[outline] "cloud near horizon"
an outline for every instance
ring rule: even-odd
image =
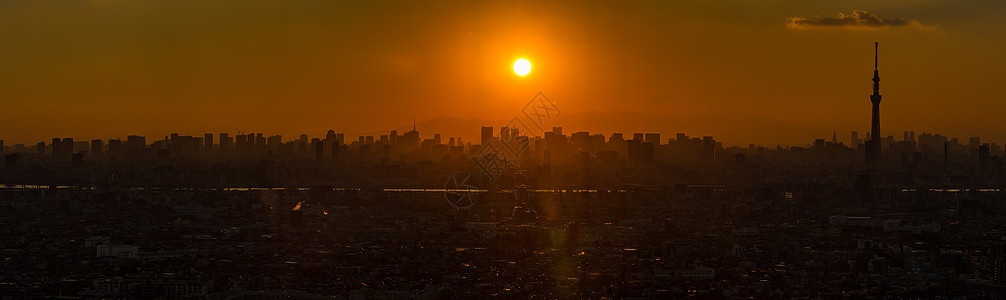
[[[905,20],[898,18],[882,18],[868,11],[857,10],[853,10],[852,14],[838,13],[836,17],[815,17],[811,18],[797,17],[793,17],[789,18],[786,26],[791,29],[810,29],[825,28],[848,29],[875,29],[898,28],[907,28],[928,29],[934,27],[921,24],[916,20]]]

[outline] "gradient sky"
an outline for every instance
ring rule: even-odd
[[[601,1],[166,1],[131,0],[33,1],[0,1],[0,137],[9,144],[34,142],[60,136],[83,139],[124,137],[129,134],[163,136],[171,132],[198,136],[205,132],[255,132],[320,135],[330,128],[353,135],[410,127],[411,123],[446,117],[498,126],[515,115],[538,90],[548,94],[564,112],[553,125],[571,126],[566,131],[632,132],[641,130],[714,136],[728,144],[807,144],[836,130],[845,142],[850,130],[868,131],[874,41],[879,41],[884,135],[901,136],[901,131],[936,132],[957,137],[980,136],[992,142],[1006,142],[1006,74],[1006,0],[807,1],[803,0]],[[509,66],[519,57],[529,58],[535,68],[528,77],[516,77]],[[479,128],[441,129],[442,134],[474,140]]]

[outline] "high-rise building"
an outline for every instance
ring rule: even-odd
[[[969,139],[968,148],[971,149],[977,149],[981,144],[980,137],[970,137]]]
[[[317,161],[322,161],[324,158],[324,144],[321,140],[316,140],[315,142],[314,140],[315,150],[315,157]]]
[[[870,163],[875,163],[879,162],[881,155],[881,138],[882,136],[880,132],[880,104],[882,96],[879,92],[880,88],[879,83],[880,81],[878,63],[879,42],[875,42],[875,67],[873,81],[873,93],[870,97],[872,105],[872,113],[871,132],[870,139],[867,143],[866,152],[866,160]]]
[[[212,133],[205,133],[204,136],[203,140],[204,146],[204,154],[208,154],[212,152],[214,147],[214,137]]]
[[[712,162],[716,160],[716,151],[717,143],[712,136],[703,136],[702,140],[702,149],[698,156],[700,161],[707,162]]]
[[[135,151],[139,151],[147,147],[146,146],[145,137],[142,136],[132,135],[127,136],[126,147],[130,152]]]
[[[257,133],[255,136],[254,140],[255,150],[258,151],[266,149],[267,141],[267,140],[263,135],[262,133]]]
[[[407,153],[418,150],[420,146],[420,136],[419,132],[415,128],[415,124],[413,130],[405,133],[400,137],[399,141],[399,145],[400,153]]]
[[[232,147],[232,138],[230,138],[228,133],[220,133],[219,136],[219,152],[222,153],[228,153],[231,151]]]
[[[117,139],[110,139],[108,143],[108,154],[111,155],[119,155],[124,151],[123,149],[121,140]]]
[[[68,157],[75,153],[74,148],[74,142],[73,138],[64,138],[63,140],[61,152],[62,156]]]
[[[57,138],[53,138],[51,145],[51,155],[56,158],[61,159],[69,159],[71,154],[74,152],[73,149],[74,144],[72,138],[62,138],[64,139]]]
[[[282,143],[282,136],[280,135],[275,135],[267,137],[267,143],[266,141],[267,146],[270,151],[278,151]]]
[[[483,126],[481,129],[481,144],[483,145],[487,145],[489,141],[493,138],[493,127],[491,126]]]
[[[248,135],[243,134],[239,134],[235,136],[234,148],[234,152],[240,155],[244,155],[247,150],[248,139]]]
[[[507,127],[508,126],[504,126],[500,128],[500,133],[498,138],[502,141],[510,141],[512,137],[511,136],[511,128]]]
[[[51,141],[50,145],[51,151],[51,156],[55,157],[60,155],[62,151],[62,142],[60,138],[52,138]]]
[[[91,150],[91,155],[94,156],[99,156],[102,154],[103,146],[103,141],[99,139],[95,139],[90,142]]]
[[[304,134],[301,134],[298,141],[297,142],[297,148],[296,150],[299,155],[305,158],[308,152],[307,148],[309,144],[309,139],[308,135]]]
[[[826,144],[825,140],[823,139],[815,139],[813,144],[813,148],[820,149],[824,148]]]
[[[203,138],[197,137],[189,137],[188,142],[189,142],[188,147],[186,151],[193,155],[199,155],[204,146],[204,143]]]
[[[644,136],[644,143],[650,143],[656,145],[660,145],[660,134],[658,133],[645,133]]]
[[[334,162],[339,162],[340,160],[341,145],[334,144],[331,148],[331,160]]]

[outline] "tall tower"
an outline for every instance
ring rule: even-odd
[[[870,97],[872,104],[872,122],[870,140],[868,143],[866,151],[866,158],[867,162],[872,163],[878,162],[881,156],[881,144],[880,121],[880,108],[881,96],[879,92],[879,83],[880,81],[878,65],[878,54],[879,42],[875,42],[875,67],[873,81],[873,93]]]

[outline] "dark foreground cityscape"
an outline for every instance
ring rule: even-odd
[[[464,299],[481,298],[540,299],[769,298],[825,298],[1006,297],[1006,239],[1003,162],[1004,148],[971,137],[966,143],[940,135],[905,133],[904,139],[880,138],[881,153],[873,158],[854,132],[849,143],[819,139],[810,147],[725,147],[711,137],[695,138],[681,134],[665,139],[656,133],[605,136],[553,128],[541,138],[523,137],[518,129],[485,127],[479,143],[421,137],[418,131],[349,140],[331,130],[324,138],[288,140],[256,134],[188,136],[173,135],[151,142],[138,135],[119,140],[81,142],[66,138],[31,145],[3,146],[3,184],[0,188],[0,298],[381,299]]]

